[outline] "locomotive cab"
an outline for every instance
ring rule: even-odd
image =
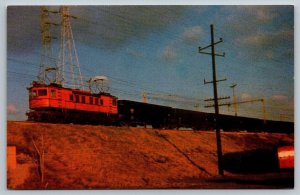
[[[31,87],[27,88],[29,93],[29,108],[32,109],[38,109],[48,107],[58,107],[58,100],[59,102],[58,91],[62,88],[55,84],[46,85],[34,83],[33,84]]]
[[[48,87],[44,86],[33,86],[29,88],[28,87],[29,97],[29,108],[31,109],[45,107],[49,106],[49,98]]]

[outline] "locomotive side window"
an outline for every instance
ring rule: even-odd
[[[75,102],[78,103],[79,103],[79,95],[75,95]]]
[[[73,94],[70,94],[70,99],[69,97],[70,101],[73,101]]]
[[[56,90],[51,90],[51,97],[56,97]]]
[[[103,105],[103,99],[100,99],[100,105]]]
[[[95,98],[95,104],[98,105],[98,98]]]
[[[81,96],[81,100],[83,101],[81,101],[84,105],[85,101],[85,96]]]
[[[93,97],[89,97],[89,100],[90,104],[93,104]]]
[[[47,94],[47,89],[40,89],[42,90],[38,90],[38,96],[46,96]]]

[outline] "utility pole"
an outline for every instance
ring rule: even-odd
[[[233,84],[229,87],[232,88],[233,92],[233,100],[234,104],[235,116],[237,116],[237,106],[236,102],[237,102],[235,94],[235,90],[234,90],[237,85],[238,84]]]
[[[217,149],[218,165],[218,169],[219,175],[224,175],[222,160],[222,150],[221,143],[220,128],[218,123],[219,117],[219,110],[218,97],[217,86],[217,82],[224,81],[227,79],[217,80],[216,69],[215,55],[216,56],[225,57],[225,53],[221,54],[216,54],[215,51],[215,46],[219,43],[223,42],[222,37],[218,42],[214,42],[214,29],[212,24],[210,25],[211,35],[211,44],[207,46],[203,47],[199,47],[199,53],[211,55],[212,59],[212,73],[213,81],[207,82],[204,79],[204,84],[213,83],[213,87],[214,99],[213,97],[215,112],[215,118],[216,138]],[[211,49],[211,53],[207,52],[205,52],[201,51],[210,47]]]

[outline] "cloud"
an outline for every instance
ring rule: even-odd
[[[275,10],[265,9],[252,9],[252,11],[254,11],[256,19],[261,22],[264,23],[271,21],[276,15],[277,17],[277,13],[273,11]]]
[[[69,6],[70,14],[76,16],[78,19],[71,19],[71,23],[76,44],[78,42],[94,47],[99,47],[102,49],[116,49],[126,44],[128,40],[137,39],[144,39],[148,35],[166,28],[175,21],[179,19],[185,10],[185,6]],[[20,52],[31,52],[35,47],[40,48],[40,6],[9,6],[7,13],[7,19],[8,47],[9,51]],[[50,14],[51,20],[56,23],[60,22],[59,14]],[[51,30],[54,36],[59,38],[59,27],[52,27]],[[55,10],[59,10],[59,6],[52,6],[48,9]]]
[[[7,113],[10,114],[17,114],[19,111],[16,106],[17,105],[12,104],[8,104],[7,107]]]
[[[145,57],[145,54],[139,51],[133,49],[127,48],[126,47],[126,52],[131,55],[135,57],[141,58]]]
[[[274,17],[278,16],[277,8],[279,7],[275,6],[252,6],[246,5],[248,6],[238,6],[237,9],[238,12],[244,14],[242,15],[247,15],[247,16],[252,18],[258,22],[262,23],[266,23],[271,21]]]
[[[264,32],[262,31],[244,36],[239,37],[236,41],[238,45],[242,46],[244,48],[248,51],[247,55],[253,59],[272,59],[280,57],[281,58],[286,57],[292,59],[293,59],[293,51],[294,33],[293,29],[289,29],[291,30],[287,30],[272,32]],[[288,49],[284,51],[279,51],[278,48],[283,48],[283,47]],[[280,56],[276,56],[275,54],[277,53],[280,52]]]
[[[174,48],[175,47],[168,46],[164,48],[161,54],[161,57],[166,60],[168,61],[172,61],[173,60],[177,57],[177,53]]]
[[[7,10],[7,43],[8,51],[19,52],[32,52],[35,46],[40,43],[40,27],[39,23],[40,19],[39,13],[40,15],[39,7],[35,6],[30,7],[26,6],[9,6]]]
[[[182,36],[183,40],[189,42],[193,42],[197,40],[202,36],[203,36],[203,29],[199,26],[195,26],[187,28],[186,28],[183,33]]]
[[[241,97],[242,101],[249,100],[252,98],[252,95],[251,95],[247,93],[243,93],[242,95],[241,93]]]
[[[171,40],[169,44],[165,47],[162,50],[160,55],[164,60],[171,61],[177,58],[179,53],[180,47],[182,43],[189,43],[194,42],[200,39],[203,34],[203,31],[201,27],[199,26],[192,26],[194,27],[189,27],[184,29],[183,32],[177,37],[181,37],[181,39],[177,39]]]
[[[221,11],[222,15],[226,16],[226,18],[225,18],[228,22],[228,27],[232,28],[233,27],[242,30],[246,31],[251,30],[252,27],[255,27],[252,25],[259,25],[266,24],[278,17],[282,17],[282,15],[285,15],[291,13],[292,7],[293,6],[284,6],[262,5],[239,5],[237,6],[223,6],[220,11]],[[253,28],[252,30],[254,30],[257,28]]]
[[[136,39],[145,39],[149,34],[157,32],[167,28],[172,23],[180,18],[185,8],[181,6],[109,6],[89,6],[87,7],[75,7],[74,14],[79,13],[82,19],[79,19],[77,23],[74,23],[74,28],[83,29],[87,31],[83,37],[79,30],[79,36],[80,41],[87,42],[88,44],[100,46],[105,49],[117,49],[117,48],[125,45],[129,40]],[[73,9],[71,6],[70,10]]]
[[[293,30],[285,30],[287,31],[271,32],[260,32],[246,36],[242,37],[239,39],[238,39],[241,44],[245,44],[249,46],[256,47],[275,47],[280,44],[282,44],[288,41],[289,42],[293,41]]]
[[[261,45],[267,42],[268,42],[269,38],[266,34],[260,33],[256,34],[254,34],[240,38],[239,41],[240,43],[249,45],[250,46],[256,46]]]
[[[288,101],[288,96],[282,95],[274,95],[270,98],[273,100],[278,101]]]
[[[221,18],[224,20],[217,26],[222,37],[228,45],[231,45],[235,51],[235,54],[231,54],[237,59],[254,63],[261,62],[269,62],[276,61],[285,62],[289,64],[293,64],[294,48],[294,10],[293,6],[275,6],[269,5],[265,6],[261,5],[253,6],[248,5],[244,6],[239,5],[237,6],[221,6],[219,10],[213,18],[217,21]],[[228,52],[228,56],[230,56],[230,52]]]

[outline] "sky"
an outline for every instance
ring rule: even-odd
[[[69,10],[77,19],[71,19],[72,30],[79,60],[80,67],[85,79],[99,75],[103,75],[108,77],[109,92],[120,99],[143,101],[142,94],[146,94],[149,103],[205,112],[214,112],[213,108],[204,108],[208,103],[203,100],[213,97],[213,89],[211,84],[204,85],[204,79],[208,81],[212,80],[211,56],[198,53],[198,46],[203,47],[210,44],[210,25],[214,24],[215,42],[222,38],[223,42],[216,45],[216,53],[225,53],[225,57],[216,57],[217,73],[218,79],[228,79],[218,83],[218,93],[220,97],[230,96],[230,99],[220,101],[220,103],[233,102],[231,85],[236,83],[235,92],[238,101],[265,99],[267,119],[273,120],[294,121],[294,6],[192,6],[70,6]],[[41,52],[40,7],[36,6],[8,7],[7,14],[7,120],[26,120],[25,113],[28,109],[28,97],[27,88],[38,75]],[[263,118],[262,105],[260,101],[238,105],[238,115],[259,118]],[[57,62],[59,55],[59,27],[53,27],[50,32],[58,39],[53,41],[53,63]],[[225,107],[220,107],[220,113],[234,115],[234,106]],[[56,14],[52,14],[50,19],[59,24],[60,17]],[[60,7],[48,7],[52,10],[58,10]]]

